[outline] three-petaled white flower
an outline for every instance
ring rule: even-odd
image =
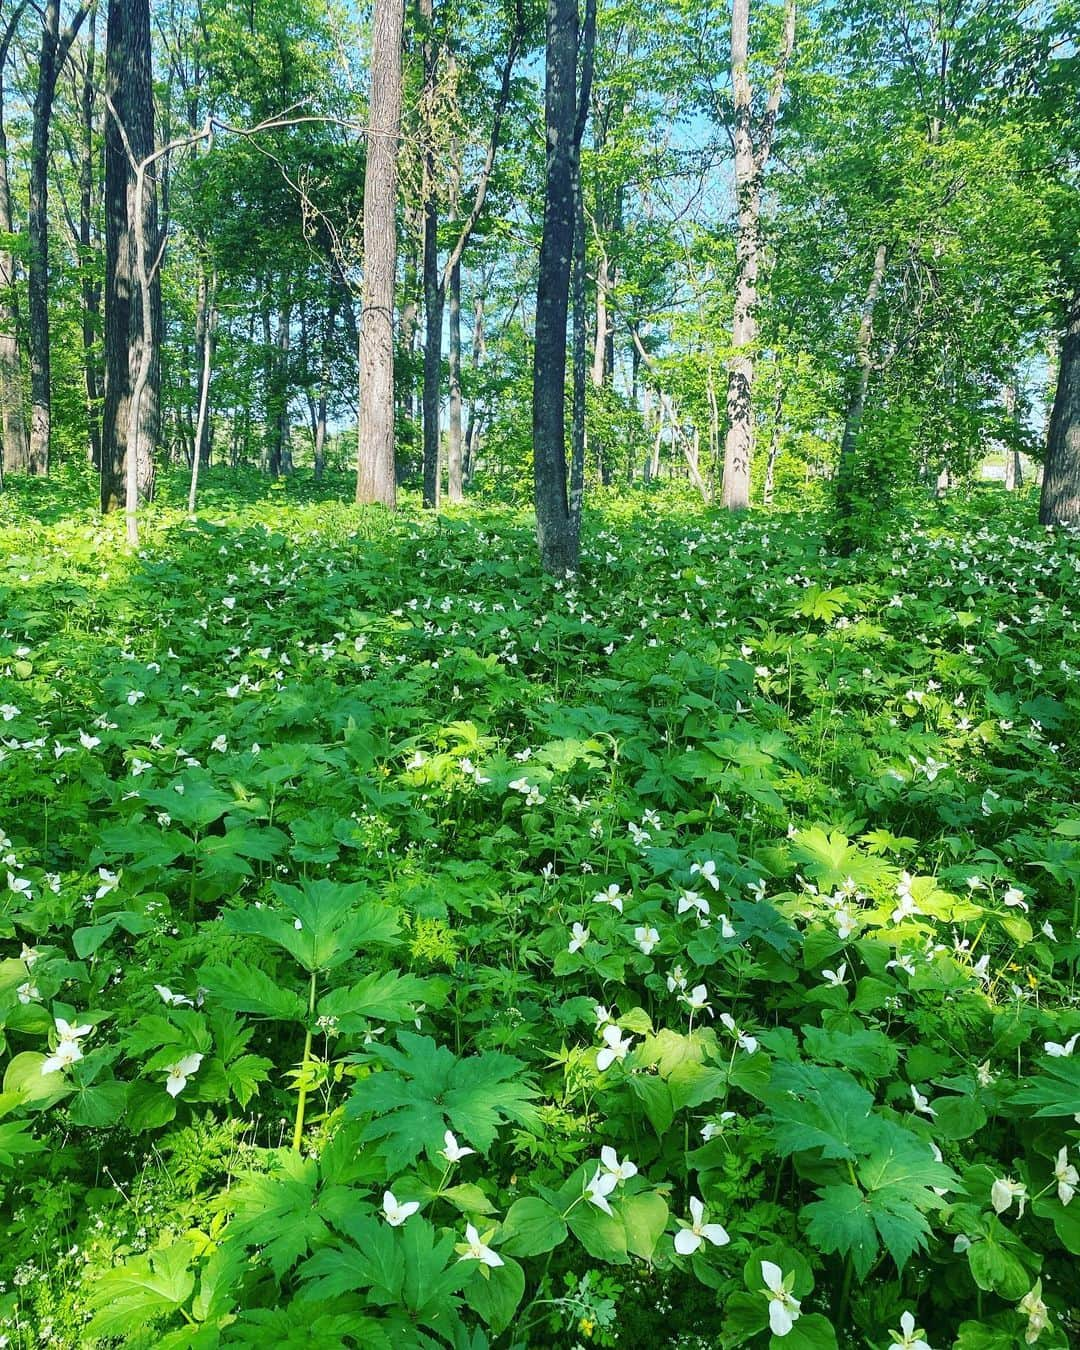
[[[568,944],[568,952],[572,954],[577,952],[582,949],[589,939],[590,935],[589,927],[578,922],[574,922],[572,929],[572,936]]]
[[[185,1087],[189,1077],[197,1072],[204,1058],[203,1054],[195,1052],[167,1067],[166,1093],[175,1098]]]
[[[384,1217],[389,1225],[395,1227],[403,1225],[408,1218],[420,1208],[419,1202],[413,1201],[399,1203],[392,1192],[388,1190],[384,1193],[382,1211]]]
[[[601,1072],[606,1071],[616,1060],[621,1061],[625,1060],[632,1043],[632,1037],[624,1037],[621,1029],[614,1025],[605,1025],[602,1034],[605,1045],[597,1054],[597,1069]]]
[[[704,1222],[705,1210],[703,1202],[700,1198],[691,1196],[689,1200],[691,1221],[688,1225],[680,1219],[681,1228],[674,1238],[674,1246],[677,1253],[684,1256],[692,1255],[706,1241],[715,1246],[724,1246],[731,1240],[724,1228],[718,1224]]]
[[[637,1165],[627,1157],[620,1162],[615,1148],[609,1145],[604,1145],[601,1150],[601,1166],[605,1172],[615,1177],[618,1182],[628,1180],[638,1173]]]
[[[92,1026],[88,1024],[80,1026],[72,1026],[65,1019],[57,1017],[54,1021],[58,1038],[58,1043],[52,1055],[46,1058],[41,1065],[41,1075],[49,1075],[69,1067],[83,1058],[79,1041],[91,1032]]]
[[[660,941],[660,934],[656,928],[649,926],[637,926],[634,933],[635,941],[643,954],[649,955],[653,949]]]
[[[1069,1204],[1076,1194],[1077,1187],[1080,1182],[1080,1174],[1075,1166],[1069,1163],[1067,1145],[1063,1145],[1060,1149],[1055,1163],[1054,1176],[1057,1183],[1059,1201],[1063,1206]]]
[[[914,1315],[909,1311],[905,1311],[901,1316],[900,1322],[901,1326],[900,1331],[891,1330],[890,1334],[893,1338],[892,1344],[888,1350],[933,1350],[923,1338],[925,1332],[920,1328],[916,1328]]]
[[[800,1314],[801,1302],[792,1296],[791,1290],[794,1284],[794,1273],[784,1275],[780,1267],[773,1262],[761,1261],[762,1277],[766,1286],[765,1293],[769,1301],[769,1314],[770,1328],[773,1334],[779,1337],[788,1335]]]
[[[454,1163],[467,1156],[477,1152],[473,1148],[459,1145],[453,1132],[447,1130],[444,1134],[444,1149],[438,1151],[449,1163]]]
[[[677,912],[680,916],[690,910],[696,910],[703,916],[707,917],[710,913],[710,905],[706,899],[694,890],[686,889],[681,892],[677,908]]]
[[[1049,1311],[1041,1296],[1041,1278],[1018,1304],[1018,1310],[1028,1317],[1028,1325],[1025,1331],[1025,1343],[1034,1344],[1038,1339],[1042,1331],[1049,1326],[1050,1318]]]
[[[991,1203],[996,1213],[1000,1215],[1008,1211],[1014,1199],[1018,1201],[1018,1217],[1022,1218],[1027,1197],[1027,1190],[1025,1184],[1008,1177],[995,1179],[991,1188]]]
[[[693,1014],[703,1010],[712,1013],[711,1005],[708,1001],[708,993],[707,988],[703,983],[693,987],[688,994],[684,993],[679,996],[681,1001],[685,1003]]]
[[[92,750],[101,744],[100,738],[89,734],[81,729],[79,731],[79,740],[83,747],[88,750]]]
[[[475,1226],[471,1223],[466,1225],[465,1243],[456,1245],[454,1249],[460,1253],[459,1260],[476,1260],[491,1268],[502,1266],[505,1261],[487,1244],[495,1229],[491,1230],[481,1238]]]
[[[194,1006],[193,1001],[189,998],[181,994],[173,993],[168,987],[155,983],[154,988],[166,1005],[177,1007],[182,1006]]]
[[[1029,912],[1029,907],[1024,898],[1024,892],[1020,889],[1016,887],[1011,887],[1005,891],[1002,897],[1002,902],[1005,906],[1012,907],[1018,907],[1025,913]]]
[[[104,867],[98,867],[100,883],[95,893],[95,899],[100,900],[116,888],[119,882],[119,878],[117,874],[110,871]]]
[[[619,885],[612,882],[605,890],[594,895],[593,902],[609,904],[621,915],[623,911],[623,904],[624,900]]]
[[[936,1110],[930,1106],[927,1097],[920,1093],[914,1085],[910,1085],[910,1090],[913,1102],[913,1109],[917,1112],[924,1114],[930,1118],[936,1118]]]
[[[758,1042],[756,1038],[743,1032],[738,1028],[730,1014],[722,1013],[719,1019],[721,1023],[734,1037],[739,1047],[743,1049],[749,1054],[755,1053],[758,1048]]]
[[[846,963],[842,963],[836,971],[829,969],[823,969],[822,974],[824,980],[827,985],[838,988],[846,988],[846,981],[845,977],[847,969]]]
[[[617,1186],[619,1179],[614,1173],[606,1171],[598,1167],[586,1186],[586,1194],[590,1202],[610,1216],[613,1212],[609,1203],[607,1197]]]
[[[1080,1038],[1080,1033],[1076,1033],[1063,1044],[1051,1041],[1044,1042],[1044,1052],[1051,1057],[1067,1057],[1071,1056]]]
[[[691,876],[697,875],[715,891],[719,890],[720,882],[717,876],[715,861],[710,859],[702,863],[691,864],[690,871]]]

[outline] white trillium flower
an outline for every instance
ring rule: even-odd
[[[590,1202],[610,1216],[613,1212],[609,1203],[607,1197],[617,1186],[619,1179],[614,1173],[605,1171],[598,1167],[586,1187],[586,1193]]]
[[[743,1032],[738,1028],[730,1014],[722,1013],[719,1019],[722,1025],[735,1037],[737,1044],[749,1054],[755,1053],[758,1048],[758,1042],[756,1038]]]
[[[769,1301],[769,1319],[771,1332],[779,1338],[788,1335],[800,1314],[801,1302],[792,1296],[790,1290],[794,1283],[794,1274],[785,1277],[780,1267],[770,1261],[761,1261],[762,1277],[766,1286],[765,1292]]]
[[[7,875],[8,888],[15,893],[29,896],[31,891],[32,883],[29,879],[16,877],[9,871]]]
[[[716,865],[714,860],[708,860],[704,862],[691,865],[689,874],[699,876],[701,880],[711,886],[714,891],[719,891],[720,881],[716,874]]]
[[[1044,1050],[1050,1057],[1066,1057],[1071,1056],[1080,1038],[1080,1033],[1076,1033],[1064,1044],[1049,1041],[1044,1043]]]
[[[735,929],[727,915],[720,915],[720,929],[722,938],[726,940],[736,940],[737,934]]]
[[[1004,894],[1002,898],[1002,903],[1008,907],[1018,907],[1025,913],[1029,912],[1029,907],[1024,898],[1024,893],[1021,889],[1014,887],[1010,887]]]
[[[991,1202],[996,1214],[1001,1215],[1010,1209],[1014,1199],[1018,1201],[1018,1216],[1022,1218],[1027,1198],[1027,1190],[1025,1184],[1008,1177],[995,1179],[991,1188]]]
[[[482,1240],[475,1226],[467,1223],[464,1244],[458,1244],[456,1248],[460,1253],[459,1260],[476,1260],[491,1268],[502,1266],[504,1262],[500,1256],[487,1245],[486,1240]],[[485,1239],[491,1236],[490,1233],[485,1235]]]
[[[669,992],[674,993],[676,989],[683,991],[686,989],[688,981],[681,965],[676,965],[666,978],[667,987]]]
[[[845,977],[847,969],[846,963],[842,963],[836,971],[828,969],[823,969],[822,973],[825,983],[833,987],[840,988],[846,988],[846,982]]]
[[[916,1089],[914,1085],[910,1085],[910,1090],[913,1102],[913,1109],[917,1112],[921,1113],[931,1118],[936,1118],[936,1110],[930,1106],[927,1097],[922,1094]]]
[[[623,912],[623,898],[620,887],[613,882],[605,890],[594,895],[592,902],[610,904],[621,916]]]
[[[608,1025],[603,1028],[602,1034],[605,1045],[597,1054],[597,1069],[601,1072],[605,1071],[617,1060],[624,1061],[631,1046],[633,1038],[629,1037],[624,1038],[622,1030],[614,1025]]]
[[[574,922],[572,929],[572,936],[567,948],[568,952],[572,954],[582,949],[590,937],[590,933],[589,928],[579,922]]]
[[[1025,1342],[1030,1345],[1037,1341],[1042,1331],[1049,1326],[1050,1318],[1049,1311],[1041,1296],[1041,1280],[1037,1280],[1033,1287],[1018,1304],[1018,1310],[1028,1318],[1028,1325],[1025,1331]]]
[[[605,1172],[615,1177],[620,1182],[630,1179],[638,1173],[637,1165],[627,1157],[620,1162],[615,1148],[607,1144],[601,1148],[601,1166]]]
[[[648,956],[660,940],[660,934],[656,928],[649,926],[637,926],[634,933],[635,940],[642,953]]]
[[[710,913],[710,906],[707,900],[695,891],[689,889],[681,891],[677,909],[678,916],[692,910],[697,910],[703,916],[707,917]]]
[[[196,1052],[186,1056],[167,1068],[168,1075],[165,1086],[167,1093],[174,1098],[184,1089],[190,1076],[194,1075],[198,1070],[204,1058],[203,1054]]]
[[[689,1226],[681,1227],[674,1239],[675,1250],[679,1255],[687,1256],[693,1254],[705,1240],[715,1246],[724,1246],[731,1240],[724,1228],[718,1224],[704,1222],[705,1208],[702,1199],[692,1196],[689,1200],[691,1219]]]
[[[95,899],[99,900],[103,898],[117,887],[119,880],[118,875],[110,871],[104,867],[99,867],[98,871],[99,875],[100,883],[95,894]]]
[[[43,1061],[40,1071],[43,1077],[65,1069],[83,1058],[82,1052],[77,1040],[71,1039],[61,1039],[53,1053]]]
[[[173,993],[168,987],[155,983],[154,988],[166,1005],[175,1007],[184,1006],[194,1006],[193,1000],[181,994]]]
[[[30,981],[26,981],[17,987],[16,993],[20,1004],[27,1005],[32,1001],[40,999],[41,996],[38,987]]]
[[[893,1340],[889,1350],[933,1350],[923,1338],[924,1334],[922,1328],[916,1328],[914,1315],[909,1311],[905,1311],[901,1316],[900,1322],[901,1326],[901,1331],[890,1331]]]
[[[606,1006],[598,1004],[594,1006],[594,1014],[596,1021],[597,1029],[604,1026],[612,1021],[612,1015],[610,1011]]]
[[[1054,1176],[1057,1183],[1058,1197],[1062,1205],[1068,1205],[1074,1197],[1080,1180],[1080,1174],[1075,1166],[1069,1163],[1067,1145],[1063,1145],[1060,1149],[1055,1163]]]
[[[711,1014],[711,1006],[708,1001],[708,994],[707,987],[703,984],[698,984],[688,993],[681,994],[679,999],[689,1007],[692,1013],[704,1010]]]
[[[447,1130],[444,1134],[444,1141],[445,1147],[438,1152],[450,1163],[454,1163],[466,1156],[473,1154],[477,1151],[470,1147],[459,1145],[453,1132]]]
[[[390,1226],[397,1227],[403,1225],[408,1218],[420,1208],[420,1203],[414,1201],[398,1203],[392,1191],[384,1191],[382,1211],[384,1217]]]
[[[100,738],[91,735],[80,729],[79,732],[79,740],[83,747],[88,750],[92,750],[101,744]]]

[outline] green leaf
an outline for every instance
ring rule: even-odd
[[[624,1264],[628,1263],[627,1238],[624,1224],[617,1212],[610,1216],[585,1199],[568,1213],[566,1221],[571,1231],[590,1255],[599,1260],[615,1264]]]
[[[328,1238],[329,1229],[316,1204],[319,1175],[318,1163],[281,1149],[277,1154],[273,1170],[267,1174],[252,1174],[242,1179],[224,1199],[224,1204],[235,1213],[231,1226],[231,1234],[245,1245],[260,1247],[278,1279],[312,1248]]]
[[[1080,1112],[1080,1056],[1041,1059],[1039,1072],[1009,1097],[1010,1104],[1040,1107],[1034,1114],[1038,1117],[1051,1117],[1072,1116]]]
[[[397,1037],[400,1049],[376,1043],[370,1052],[384,1064],[384,1070],[357,1081],[346,1107],[348,1116],[371,1115],[363,1133],[365,1141],[379,1141],[391,1173],[403,1169],[425,1150],[434,1161],[449,1127],[466,1143],[484,1153],[493,1144],[500,1123],[508,1120],[531,1127],[539,1121],[531,1102],[537,1091],[524,1073],[525,1065],[515,1058],[495,1051],[459,1059],[448,1049],[437,1045],[431,1038],[403,1031]]]
[[[300,996],[276,983],[268,974],[251,965],[239,969],[219,963],[204,967],[200,973],[200,980],[213,1000],[230,1011],[252,1013],[269,1019],[302,1022],[306,1016],[306,1007]]]
[[[934,1124],[937,1135],[942,1138],[957,1141],[967,1139],[983,1128],[987,1120],[987,1114],[980,1102],[968,1097],[954,1096],[956,1097],[939,1097],[934,1100],[933,1108],[936,1112]]]
[[[3,1092],[17,1095],[21,1102],[36,1109],[42,1109],[69,1094],[74,1089],[62,1071],[43,1075],[41,1069],[47,1057],[39,1052],[23,1051],[13,1057],[5,1071],[3,1083]]]
[[[427,1001],[429,981],[414,975],[388,971],[371,973],[353,985],[332,991],[319,1001],[318,1012],[320,1016],[336,1017],[339,1021],[339,1031],[346,1034],[365,1031],[370,1020],[389,1021],[413,1020],[415,1004]]]
[[[658,1242],[663,1234],[669,1218],[668,1206],[662,1195],[654,1191],[628,1196],[620,1202],[618,1207],[625,1229],[627,1250],[631,1253],[651,1262]]]
[[[835,1331],[830,1321],[820,1313],[802,1314],[785,1337],[770,1335],[769,1350],[837,1350],[837,1340]]]
[[[526,1257],[544,1254],[558,1246],[567,1236],[567,1226],[553,1206],[541,1197],[522,1197],[512,1204],[503,1221],[500,1238],[500,1252],[511,1256]]]
[[[227,931],[260,937],[284,949],[308,972],[328,971],[375,945],[393,943],[399,931],[398,913],[395,909],[376,901],[363,899],[366,889],[362,884],[340,884],[327,879],[304,880],[300,888],[276,883],[273,890],[283,906],[280,910],[252,906],[226,911],[222,921]]]
[[[968,1264],[973,1278],[981,1289],[998,1293],[1003,1298],[1015,1301],[1023,1297],[1031,1286],[1033,1277],[1020,1260],[992,1235],[971,1244],[967,1251]]]
[[[99,1128],[103,1128],[114,1124],[124,1116],[128,1098],[129,1084],[113,1080],[77,1088],[68,1105],[70,1117],[74,1124]]]
[[[85,1333],[90,1339],[106,1336],[124,1336],[145,1326],[150,1320],[170,1314],[182,1307],[194,1289],[195,1280],[190,1268],[194,1249],[186,1242],[178,1242],[169,1247],[135,1257],[124,1265],[105,1272],[90,1286],[87,1301],[94,1315]]]
[[[631,1076],[628,1081],[634,1094],[642,1104],[646,1115],[658,1137],[662,1138],[673,1120],[674,1110],[671,1092],[665,1082],[658,1077],[643,1074]]]
[[[165,1091],[163,1083],[153,1083],[144,1081],[130,1083],[125,1118],[128,1127],[134,1134],[160,1128],[176,1117],[176,1101]]]
[[[500,1335],[509,1325],[524,1293],[525,1279],[521,1266],[513,1259],[507,1258],[502,1266],[492,1268],[486,1279],[478,1272],[466,1286],[464,1292],[466,1302],[477,1313],[496,1335]]]

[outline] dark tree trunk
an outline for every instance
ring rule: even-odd
[[[159,420],[157,389],[160,367],[156,346],[160,336],[160,257],[154,169],[148,170],[142,205],[142,220],[136,223],[135,164],[144,162],[154,151],[149,8],[148,0],[108,0],[105,88],[107,98],[105,177],[106,262],[104,319],[105,341],[105,392],[102,429],[101,509],[107,513],[124,503],[124,477],[129,447],[129,407],[136,374],[141,368],[144,330],[151,334],[148,372],[139,402],[139,417],[134,450],[140,499],[149,501],[154,487],[154,439]],[[136,230],[140,228],[146,241],[151,313],[149,327],[143,325],[141,300],[136,275]]]
[[[403,0],[375,0],[372,46],[368,150],[364,202],[364,272],[360,350],[360,406],[358,424],[358,465],[356,499],[361,502],[380,502],[392,508],[396,505],[394,434],[393,310],[396,257],[396,227],[395,218],[398,144],[402,97],[401,53],[403,22]]]
[[[1080,524],[1080,290],[1073,295],[1065,332],[1061,342],[1057,384],[1049,426],[1047,450],[1040,504],[1040,522],[1045,525]]]
[[[421,94],[421,125],[424,145],[422,187],[423,215],[423,287],[425,314],[425,330],[422,401],[423,445],[423,507],[437,510],[440,500],[440,409],[441,351],[444,293],[440,284],[438,249],[439,210],[435,155],[435,85],[437,70],[437,50],[433,30],[433,0],[418,0],[422,37],[423,87]]]
[[[574,231],[571,285],[572,325],[572,375],[571,448],[569,502],[570,528],[575,538],[579,538],[583,498],[586,445],[586,252],[584,208],[579,154],[574,161],[573,176]],[[603,464],[603,446],[599,456]]]
[[[14,257],[11,251],[0,244],[0,436],[0,472],[25,472],[29,466],[29,445],[24,413],[21,363],[18,341],[18,312],[15,287]],[[17,3],[4,27],[0,31],[0,236],[14,233],[7,167],[7,142],[4,121],[4,93],[3,78],[7,55],[17,25],[27,1]]]
[[[545,114],[547,148],[543,229],[538,278],[532,412],[535,499],[538,543],[542,567],[550,573],[577,569],[579,538],[573,526],[567,488],[565,405],[567,325],[575,230],[575,172],[580,150],[580,108],[587,110],[595,29],[595,0],[586,0],[583,41],[579,41],[578,0],[548,0]],[[579,47],[584,56],[581,82],[583,98],[578,93]]]
[[[97,342],[101,297],[101,287],[89,269],[93,248],[94,165],[93,122],[94,113],[97,11],[90,18],[80,104],[80,128],[81,136],[79,170],[80,198],[79,232],[80,262],[82,273],[82,330],[84,357],[84,373],[90,461],[94,469],[101,472],[101,416]]]
[[[451,270],[449,292],[449,343],[448,358],[449,372],[448,443],[448,497],[451,502],[459,503],[464,500],[463,485],[463,445],[461,367],[461,265],[459,260]]]

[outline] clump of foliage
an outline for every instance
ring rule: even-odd
[[[1076,1343],[1080,1188],[1080,817],[1075,806],[1079,686],[1076,541],[1033,528],[1029,503],[979,497],[930,506],[894,541],[836,556],[814,515],[735,520],[660,494],[609,504],[587,529],[579,578],[552,581],[533,566],[530,522],[502,509],[418,520],[320,501],[299,484],[228,507],[210,477],[213,524],[160,509],[138,555],[122,553],[113,525],[70,514],[62,485],[28,484],[0,502],[0,1024],[2,1028],[0,1330],[8,1346],[618,1346],[925,1347],[988,1350]]]

